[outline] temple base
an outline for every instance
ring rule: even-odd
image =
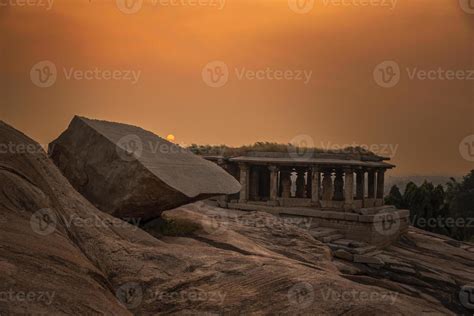
[[[365,242],[374,245],[382,247],[389,245],[399,239],[399,237],[408,231],[409,223],[409,210],[398,210],[391,206],[364,208],[348,212],[343,210],[330,210],[322,208],[306,207],[287,207],[269,206],[265,204],[255,203],[239,203],[235,201],[228,203],[228,208],[246,211],[260,211],[282,216],[300,216],[309,217],[313,219],[312,225],[337,229],[343,235],[345,239],[351,239]]]

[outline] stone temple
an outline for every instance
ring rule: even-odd
[[[386,244],[398,238],[408,227],[409,210],[397,210],[393,207],[384,205],[384,184],[386,172],[396,166],[387,162],[388,158],[379,156],[359,148],[348,148],[341,151],[313,151],[309,149],[302,153],[291,150],[284,152],[247,152],[232,156],[206,156],[205,158],[218,164],[240,181],[241,189],[239,194],[220,198],[218,202],[221,206],[235,209],[251,211],[264,211],[281,215],[310,216],[317,220],[320,225],[340,230],[346,238],[351,238],[377,244]]]

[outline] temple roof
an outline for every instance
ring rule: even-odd
[[[278,158],[272,157],[259,157],[241,156],[239,157],[229,158],[228,160],[232,162],[236,162],[262,164],[290,165],[314,165],[335,166],[359,167],[376,168],[392,168],[396,166],[382,161],[367,161],[347,159],[339,159],[317,158],[295,157]]]

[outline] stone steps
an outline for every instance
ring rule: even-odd
[[[336,240],[341,239],[344,237],[342,234],[334,234],[329,236],[323,237],[322,236],[319,240],[325,243],[329,243]]]
[[[310,232],[310,233],[314,238],[318,239],[324,237],[326,237],[332,235],[339,234],[339,231],[336,229],[320,227],[313,229]]]

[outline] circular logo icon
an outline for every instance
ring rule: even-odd
[[[382,212],[374,215],[374,225],[375,229],[378,233],[382,235],[387,236],[393,235],[398,233],[400,225],[400,218],[398,212]]]
[[[462,305],[468,309],[474,310],[474,285],[466,285],[461,288],[461,289],[459,293],[459,298]]]
[[[33,84],[41,88],[46,88],[50,87],[54,85],[57,79],[57,70],[56,66],[53,62],[49,61],[41,61],[36,64],[31,68],[30,73],[30,78]]]
[[[140,138],[136,135],[131,134],[123,137],[117,142],[116,147],[117,152],[120,158],[125,161],[132,161],[140,158],[143,152],[143,144]]]
[[[462,10],[469,14],[474,14],[474,0],[459,0]]]
[[[466,160],[470,162],[474,162],[474,135],[469,135],[462,140],[459,146],[459,150],[462,157]]]
[[[143,290],[139,283],[134,282],[130,282],[124,284],[116,290],[116,296],[119,302],[128,309],[132,310],[138,307],[142,303],[143,297]]]
[[[202,220],[202,225],[203,229],[207,234],[212,235],[218,235],[222,234],[228,230],[229,228],[229,216],[228,212],[223,209],[219,211],[223,213],[221,214],[217,214],[207,215],[207,218]]]
[[[116,0],[116,4],[120,11],[126,14],[134,14],[141,10],[141,9],[143,5],[143,0]]]
[[[291,305],[295,306],[299,309],[303,309],[307,308],[313,304],[315,297],[314,289],[312,285],[306,282],[302,282],[295,285],[288,291],[288,299]]]
[[[288,5],[290,9],[296,13],[300,14],[304,14],[308,13],[313,9],[315,4],[315,0],[288,0]]]
[[[288,147],[288,151],[292,159],[309,159],[313,157],[315,144],[313,138],[308,135],[299,135],[290,140]]]
[[[45,236],[51,234],[56,230],[57,222],[57,217],[53,210],[48,208],[46,208],[38,211],[33,214],[30,219],[30,225],[33,231],[41,236]]]
[[[220,61],[214,61],[207,64],[202,70],[202,78],[205,83],[210,87],[217,88],[224,86],[228,82],[229,76],[229,71],[227,66],[224,62]]]
[[[401,77],[401,73],[399,65],[394,61],[384,61],[376,66],[373,73],[374,79],[376,83],[380,86],[384,88],[391,88],[396,86],[399,82]]]

